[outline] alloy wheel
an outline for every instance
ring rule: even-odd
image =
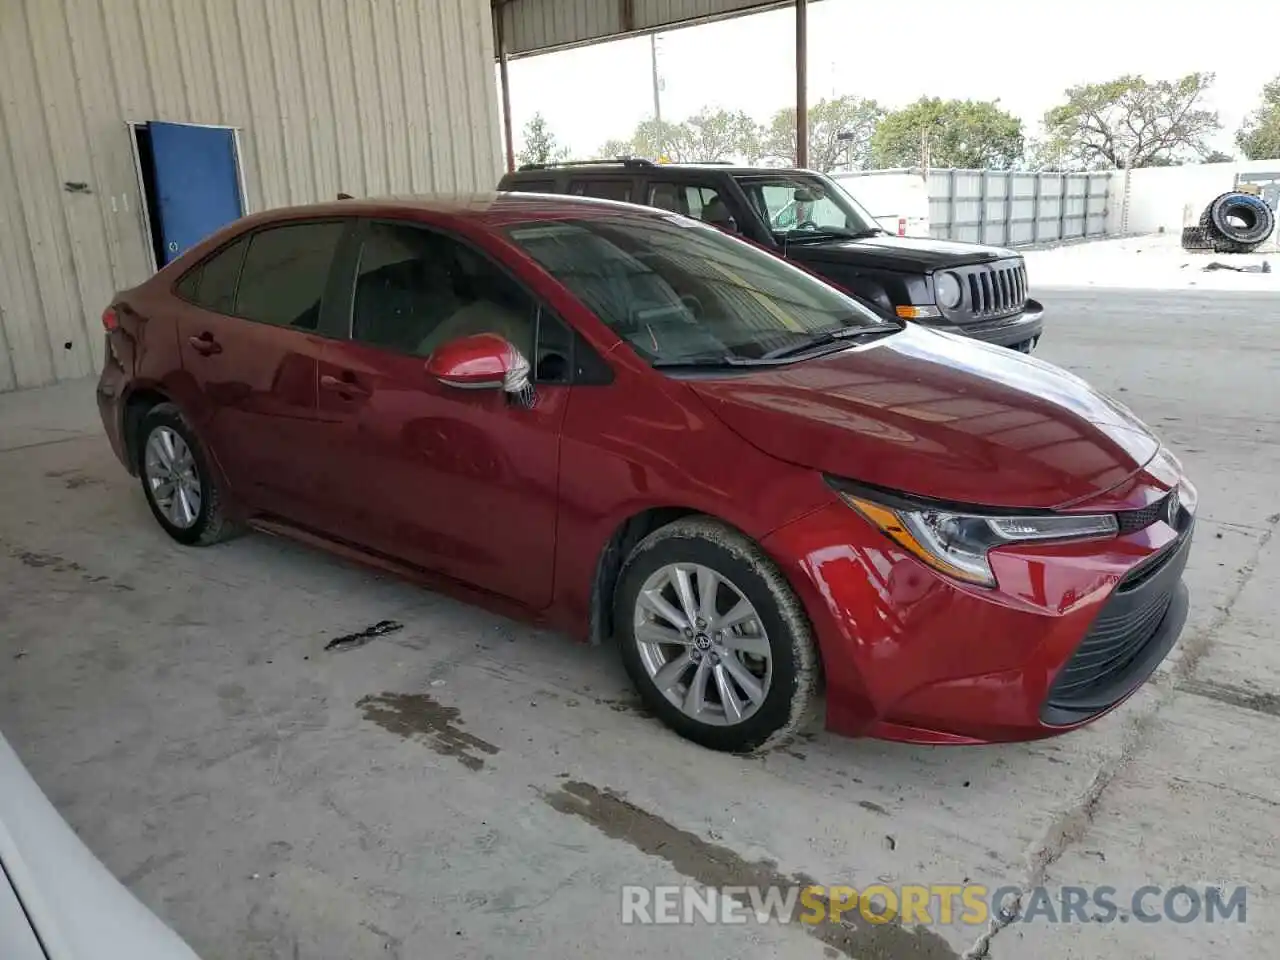
[[[661,567],[646,579],[637,597],[633,619],[633,634],[642,665],[661,694],[690,718],[709,725],[727,726],[743,722],[760,708],[768,694],[772,677],[772,658],[768,636],[757,610],[733,582],[708,566],[676,562]]]
[[[191,449],[182,436],[169,427],[161,425],[155,428],[148,437],[144,460],[144,472],[148,490],[159,510],[174,527],[185,529],[192,527],[199,517],[203,497],[202,485]]]

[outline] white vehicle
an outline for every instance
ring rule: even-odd
[[[906,170],[887,171],[835,172],[829,174],[849,195],[870,212],[882,229],[899,236],[930,236],[929,200],[927,181],[922,171]]]
[[[0,957],[4,960],[199,960],[192,950],[124,887],[91,852],[56,811],[4,738],[0,735]]]

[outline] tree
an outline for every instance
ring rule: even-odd
[[[633,142],[616,139],[610,139],[603,144],[596,153],[599,159],[611,159],[633,155],[635,151]]]
[[[663,159],[674,162],[687,162],[692,152],[691,135],[686,125],[655,119],[648,119],[638,124],[632,140],[632,151],[634,155],[654,160]]]
[[[876,101],[848,95],[830,100],[822,99],[808,108],[808,166],[824,173],[846,165],[853,169],[866,169],[870,163],[870,145],[872,137],[885,112]],[[788,164],[797,162],[796,111],[793,106],[776,112],[764,131],[758,159],[765,158]]]
[[[1141,76],[1127,75],[1106,82],[1074,86],[1065,91],[1067,102],[1048,111],[1043,119],[1051,153],[1057,153],[1081,167],[1145,167],[1192,157],[1202,158],[1210,152],[1209,139],[1221,126],[1217,113],[1198,106],[1214,80],[1214,74],[1196,72],[1174,81],[1149,82]]]
[[[1280,75],[1263,87],[1261,106],[1247,117],[1235,137],[1237,145],[1249,159],[1267,159],[1280,157]]]
[[[761,157],[761,140],[757,124],[745,113],[740,111],[732,113],[723,109],[711,110],[704,108],[683,123],[683,139],[687,145],[687,162],[701,162],[742,158],[748,163],[753,163]]]
[[[519,164],[542,164],[564,160],[570,155],[568,149],[559,145],[554,135],[548,128],[545,118],[539,111],[525,124],[522,133],[523,144],[518,156]]]
[[[919,101],[887,115],[877,128],[871,144],[872,158],[877,167],[933,166],[978,169],[1011,169],[1023,158],[1025,144],[1021,120],[1000,108],[997,101],[945,100],[923,97]]]

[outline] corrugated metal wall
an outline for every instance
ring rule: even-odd
[[[792,5],[795,0],[498,0],[502,5],[504,39],[509,57],[513,57],[594,42],[625,35],[691,24],[762,9]]]
[[[150,270],[127,121],[166,120],[240,127],[249,211],[331,198],[341,190],[354,195],[492,189],[501,170],[489,0],[0,0],[0,376],[0,391],[95,373],[103,358],[99,315],[113,291],[141,282]]]

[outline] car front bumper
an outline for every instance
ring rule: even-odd
[[[839,502],[781,528],[764,541],[765,549],[782,565],[809,612],[822,653],[826,690],[828,730],[844,735],[933,744],[971,744],[1039,739],[1079,727],[1116,708],[1145,682],[1174,645],[1187,617],[1187,595],[1182,579],[1195,519],[1184,509],[1176,526],[1159,520],[1140,530],[1105,540],[1008,546],[990,554],[999,587],[989,589],[961,584],[941,576],[896,545]]]
[[[1035,299],[1027,299],[1021,313],[992,320],[981,320],[966,324],[935,323],[930,325],[935,329],[962,335],[997,345],[1018,348],[1027,353],[1043,333],[1045,307]]]

